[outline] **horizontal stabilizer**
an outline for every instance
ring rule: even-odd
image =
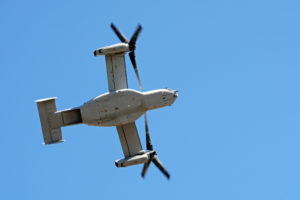
[[[54,117],[52,117],[57,110],[56,105],[55,98],[46,98],[48,99],[44,99],[38,100],[36,101],[39,113],[40,120],[43,134],[44,142],[44,144],[51,144],[63,142],[61,129],[59,125],[58,127],[57,124],[53,124],[53,120],[50,119]]]

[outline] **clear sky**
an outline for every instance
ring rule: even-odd
[[[300,115],[300,30],[299,26],[300,12],[300,1],[255,0],[243,1],[234,0],[224,1],[103,1],[96,0],[78,1],[40,1],[28,0],[0,1],[0,56],[1,118],[0,163],[0,199],[25,199],[34,200],[73,199],[159,199],[252,200],[281,199],[300,200],[300,129],[299,125]],[[162,161],[171,174],[169,182],[152,163],[145,179],[140,176],[142,165],[120,169],[115,167],[114,161],[123,155],[115,127],[104,128],[82,125],[62,128],[65,143],[44,146],[35,99],[56,96],[58,110],[78,106],[90,99],[108,91],[104,57],[94,57],[93,52],[96,48],[120,42],[110,28],[111,21],[115,23],[129,39],[139,22],[143,25],[143,30],[137,42],[136,56],[143,84],[146,90],[168,87],[179,90],[179,97],[173,106],[148,112],[152,141]],[[138,89],[137,81],[127,56],[126,61],[130,88]],[[145,148],[145,135],[142,118],[137,123],[142,143]]]

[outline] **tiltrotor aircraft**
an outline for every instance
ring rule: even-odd
[[[62,111],[57,111],[55,98],[49,98],[37,100],[37,104],[40,118],[44,141],[45,144],[51,144],[63,142],[61,127],[79,124],[85,124],[93,126],[116,126],[123,152],[125,157],[114,162],[117,167],[126,167],[131,165],[144,164],[142,172],[142,177],[144,177],[151,162],[152,161],[169,180],[170,176],[162,164],[153,148],[150,137],[147,120],[146,111],[152,110],[173,104],[178,97],[177,90],[165,89],[161,89],[144,92],[139,75],[135,58],[136,41],[142,29],[140,24],[129,41],[112,23],[111,27],[121,41],[121,43],[101,48],[94,51],[95,56],[105,55],[109,92],[96,97],[80,106]],[[135,71],[141,91],[134,90],[128,88],[125,60],[125,54],[129,51],[129,56]],[[146,139],[146,150],[143,150],[139,137],[135,121],[144,114],[145,119]]]

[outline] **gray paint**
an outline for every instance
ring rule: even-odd
[[[105,55],[107,73],[108,85],[108,87],[110,92],[121,89],[128,88],[127,79],[126,68],[124,54],[122,53],[123,54]]]
[[[128,44],[122,43],[101,48],[94,51],[94,56],[105,55],[109,93],[98,96],[79,107],[61,111],[57,111],[56,107],[55,98],[38,100],[37,103],[43,134],[45,144],[51,144],[63,141],[61,131],[61,127],[84,123],[84,124],[96,126],[116,126],[119,136],[120,141],[125,158],[115,162],[118,167],[124,167],[144,163],[149,160],[149,151],[143,151],[135,123],[138,118],[148,110],[156,109],[173,104],[177,97],[177,91],[168,89],[162,89],[145,92],[141,92],[134,90],[128,88],[125,60],[125,53],[129,51]]]
[[[39,113],[40,120],[42,128],[43,136],[45,145],[46,144],[51,144],[63,141],[62,136],[61,128],[54,125],[53,124],[49,119],[52,114],[57,111],[55,100],[55,98],[46,98],[48,99],[44,99],[38,100],[36,101]]]
[[[142,150],[142,148],[138,134],[135,123],[128,123],[128,124],[120,126],[117,126],[117,129],[119,137],[123,151],[125,157],[136,155],[138,152]]]
[[[114,92],[106,93],[97,97],[86,103],[80,107],[82,122],[88,125],[99,126],[113,126],[122,125],[133,122],[139,118],[143,114],[148,110],[156,109],[173,104],[177,97],[176,91],[171,90],[167,89],[154,90],[146,92],[140,92],[135,90],[129,89],[122,89]]]

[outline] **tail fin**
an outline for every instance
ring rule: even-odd
[[[40,120],[43,134],[44,142],[44,144],[51,144],[63,142],[61,129],[59,125],[58,124],[54,124],[52,123],[56,121],[51,120],[52,117],[57,110],[56,106],[55,97],[54,98],[50,98],[42,99],[36,101],[39,113]]]

